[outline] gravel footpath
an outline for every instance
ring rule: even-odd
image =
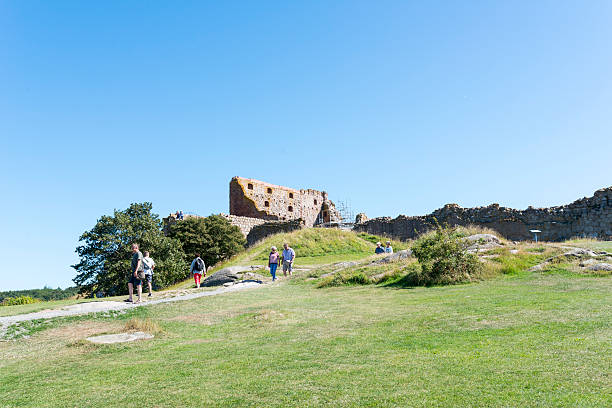
[[[207,296],[212,296],[262,286],[259,282],[245,282],[243,283],[238,283],[228,287],[224,287],[211,291],[206,291],[190,293],[176,296],[134,303],[111,301],[106,301],[86,302],[68,306],[58,309],[48,310],[11,316],[0,317],[0,339],[5,333],[7,328],[19,322],[60,317],[79,315],[101,312],[126,310],[137,307],[194,299]]]

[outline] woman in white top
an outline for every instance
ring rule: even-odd
[[[144,268],[145,278],[148,284],[149,293],[148,297],[152,297],[152,280],[153,270],[155,266],[155,263],[153,259],[149,256],[149,252],[145,250],[143,260],[142,260]]]

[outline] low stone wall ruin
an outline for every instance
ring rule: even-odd
[[[251,246],[270,235],[289,232],[304,228],[305,224],[303,220],[297,219],[298,220],[280,221],[270,221],[253,227],[247,236],[247,245]]]
[[[221,216],[229,220],[232,225],[238,226],[245,237],[247,237],[252,229],[256,226],[266,223],[266,220],[262,219],[232,215],[224,214],[222,212]]]
[[[580,199],[568,205],[546,208],[529,208],[525,210],[518,210],[499,206],[499,204],[493,204],[487,207],[463,208],[455,204],[448,204],[428,215],[422,216],[409,216],[401,215],[394,219],[383,217],[368,220],[354,226],[354,230],[393,237],[405,240],[414,238],[422,233],[435,228],[436,221],[441,225],[456,226],[476,225],[493,229],[503,236],[511,240],[526,240],[533,239],[532,229],[540,230],[539,239],[546,241],[561,241],[576,237],[588,237],[612,240],[612,186],[595,192],[593,197]]]

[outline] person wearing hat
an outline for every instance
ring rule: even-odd
[[[376,254],[381,254],[385,252],[385,250],[382,246],[382,244],[381,242],[377,242],[376,245],[377,245],[375,251]]]
[[[393,254],[393,249],[389,240],[388,242],[387,240],[386,245],[384,249],[385,249],[385,253]]]
[[[273,281],[277,280],[276,279],[276,271],[278,266],[280,255],[275,246],[271,246],[271,251],[269,255],[269,262],[268,267],[270,268],[270,272],[272,276]]]

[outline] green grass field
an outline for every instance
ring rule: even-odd
[[[463,285],[430,288],[371,285],[316,288],[317,280],[308,280],[316,268],[288,281],[240,292],[139,308],[115,316],[91,315],[28,323],[29,338],[0,342],[0,407],[62,407],[66,406],[177,407],[193,406],[230,407],[364,407],[612,407],[612,277],[582,275],[563,270],[563,264],[542,274],[524,271],[553,249],[525,246],[514,261],[503,258],[498,262],[501,273],[490,279]],[[116,333],[133,326],[134,319],[148,326],[161,329],[153,340],[115,345],[94,345],[82,340],[91,334]]]

